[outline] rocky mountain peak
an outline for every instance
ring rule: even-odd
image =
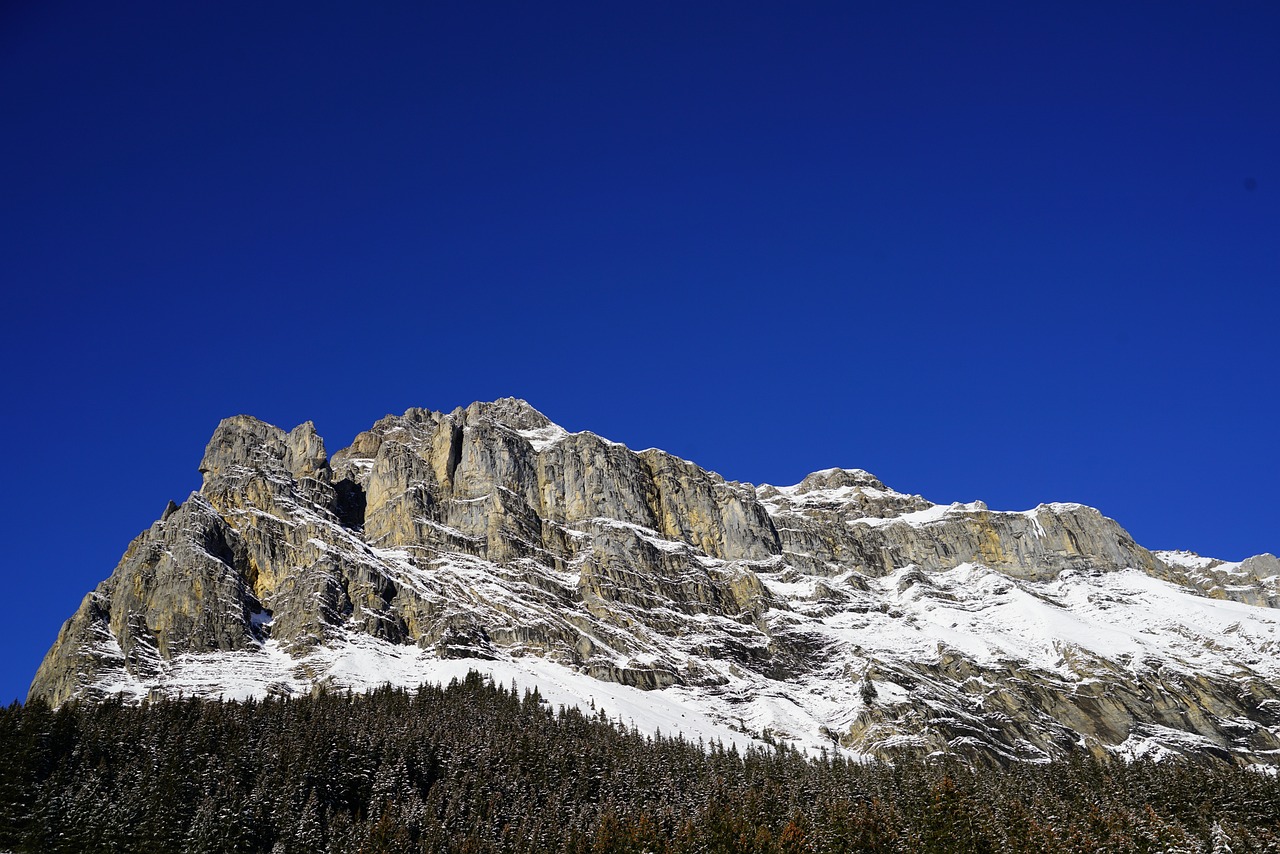
[[[809,474],[793,489],[798,495],[818,490],[829,490],[843,488],[869,489],[885,492],[892,492],[881,480],[863,469],[830,468]]]
[[[464,409],[467,421],[490,420],[517,430],[538,430],[555,426],[552,421],[525,400],[507,396],[491,402],[474,402]]]
[[[199,467],[206,480],[230,474],[234,471],[265,471],[280,469],[298,478],[328,479],[329,465],[324,444],[311,421],[304,422],[288,432],[248,415],[238,415],[221,420],[207,446]]]
[[[202,459],[203,486],[134,539],[117,567],[68,620],[33,681],[31,696],[53,702],[174,695],[246,697],[437,680],[457,671],[457,662],[539,684],[583,705],[607,697],[665,730],[690,726],[731,739],[763,735],[880,758],[958,753],[983,762],[1042,761],[1083,749],[1102,756],[1177,753],[1245,762],[1274,762],[1280,754],[1279,561],[1269,554],[1234,563],[1141,548],[1115,521],[1081,505],[1051,504],[1020,512],[993,511],[980,502],[945,506],[896,491],[861,469],[823,469],[790,488],[737,484],[657,449],[636,452],[588,432],[567,433],[523,400],[507,398],[442,412],[419,408],[382,418],[330,458],[310,421],[286,431],[246,415],[220,422]]]

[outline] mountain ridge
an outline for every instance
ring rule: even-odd
[[[730,481],[655,448],[637,452],[591,433],[566,431],[521,399],[506,398],[442,413],[416,408],[383,418],[331,456],[310,421],[286,431],[242,414],[221,421],[201,459],[202,487],[133,540],[113,575],[91,592],[62,630],[37,674],[29,696],[55,702],[184,693],[242,696],[429,680],[465,661],[517,678],[559,684],[565,702],[605,701],[645,723],[651,717],[724,739],[774,737],[882,758],[958,751],[979,761],[1047,760],[1082,748],[1099,755],[1185,754],[1273,764],[1280,755],[1280,706],[1275,659],[1280,561],[1266,554],[1235,563],[1142,548],[1115,521],[1084,505],[1057,503],[1018,512],[991,511],[982,501],[942,506],[894,490],[861,469],[824,469],[786,488]]]

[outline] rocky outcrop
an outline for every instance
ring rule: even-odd
[[[934,571],[976,562],[1025,580],[1048,580],[1071,568],[1110,571],[1133,566],[1152,573],[1168,571],[1117,524],[1094,509],[1076,504],[1048,504],[1026,512],[991,512],[982,501],[945,507],[932,505],[919,496],[907,496],[894,492],[866,472],[835,470],[811,475],[794,488],[764,487],[761,492],[776,517],[783,550],[811,572],[839,572],[852,563],[862,571],[881,576],[908,565]]]
[[[1254,556],[1240,562],[1229,562],[1200,556],[1189,552],[1166,551],[1155,553],[1165,569],[1164,576],[1193,588],[1213,598],[1237,601],[1257,606],[1275,608],[1280,607],[1280,559],[1269,553]]]
[[[201,463],[203,486],[135,539],[113,572],[66,623],[32,683],[31,696],[56,703],[116,694],[221,693],[231,681],[250,693],[295,691],[344,678],[333,660],[344,650],[387,656],[411,648],[420,659],[542,659],[593,677],[646,689],[675,688],[743,731],[822,741],[881,758],[948,750],[986,761],[1050,758],[1084,748],[1098,753],[1170,750],[1251,762],[1280,756],[1274,610],[1280,562],[1268,554],[1237,565],[1142,549],[1117,523],[1080,504],[1049,504],[1018,513],[992,511],[980,502],[942,506],[893,490],[863,470],[828,469],[787,488],[731,482],[660,450],[634,451],[590,433],[568,433],[522,401],[507,399],[442,413],[419,409],[382,419],[331,458],[309,421],[288,432],[245,415],[217,426]],[[1219,603],[1207,618],[1194,603]],[[778,696],[800,711],[781,714]]]

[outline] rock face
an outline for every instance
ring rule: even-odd
[[[522,401],[507,399],[442,413],[416,409],[380,420],[331,458],[309,421],[288,432],[243,415],[220,423],[201,462],[203,486],[135,539],[117,567],[68,620],[35,677],[29,696],[53,702],[177,694],[248,696],[390,681],[416,685],[449,659],[537,663],[541,670],[666,691],[678,703],[744,733],[888,758],[947,751],[989,762],[1050,759],[1083,749],[1099,754],[1185,753],[1240,762],[1280,762],[1280,612],[1275,610],[1280,561],[1267,554],[1236,564],[1140,547],[1117,523],[1080,504],[1051,504],[1023,512],[993,512],[980,502],[946,507],[894,491],[865,471],[832,469],[782,488],[731,482],[659,450],[637,452],[589,433],[570,434]]]

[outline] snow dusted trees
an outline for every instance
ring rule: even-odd
[[[862,765],[829,755],[810,760],[783,746],[743,751],[647,737],[595,715],[548,707],[537,698],[472,677],[447,687],[319,696],[241,704],[183,700],[133,707],[110,703],[50,709],[39,702],[0,710],[0,850],[31,852],[153,851],[168,852],[236,851],[287,854],[298,852],[696,852],[1078,852],[1233,854],[1280,850],[1280,780],[1236,767],[1165,763],[1105,764],[1089,759],[985,771],[948,759],[920,765]]]

